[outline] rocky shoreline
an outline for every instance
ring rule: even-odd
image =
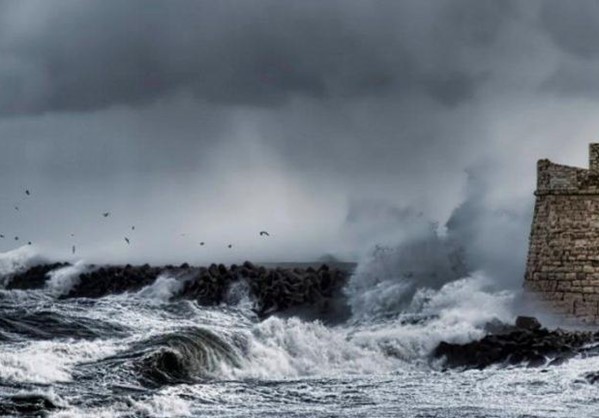
[[[349,311],[342,293],[343,288],[351,272],[349,269],[327,265],[294,267],[271,267],[257,266],[247,260],[241,265],[212,264],[207,267],[195,267],[185,263],[179,266],[168,265],[160,267],[151,266],[147,264],[139,266],[100,266],[90,265],[87,270],[73,280],[74,285],[60,298],[98,298],[112,294],[138,291],[153,284],[161,276],[175,278],[180,284],[172,297],[194,300],[203,305],[217,305],[225,302],[231,288],[237,284],[247,287],[247,291],[254,304],[254,310],[261,318],[277,312],[304,313],[323,319],[347,316]],[[12,275],[5,279],[5,289],[34,289],[44,287],[51,271],[64,267],[69,267],[68,263],[51,263],[32,267],[26,270]]]
[[[237,286],[241,286],[252,302],[254,312],[262,319],[272,314],[297,315],[307,319],[320,319],[326,322],[337,322],[348,319],[350,312],[343,290],[351,273],[350,269],[323,264],[319,266],[269,266],[257,266],[248,261],[240,265],[213,264],[207,267],[197,267],[188,265],[155,267],[150,265],[132,266],[89,266],[73,280],[73,285],[59,298],[100,298],[107,295],[138,291],[157,282],[161,276],[176,280],[180,283],[173,291],[172,298],[194,300],[205,306],[235,303],[231,298],[231,290]],[[441,341],[431,354],[431,360],[440,361],[444,367],[455,369],[484,369],[490,366],[503,366],[516,365],[530,367],[540,367],[558,365],[577,355],[599,355],[599,332],[556,329],[552,330],[546,329],[534,317],[518,317],[514,324],[490,323],[487,327],[487,335],[478,340],[463,344]],[[5,278],[4,285],[7,289],[31,289],[42,288],[46,285],[50,272],[70,265],[66,263],[55,263],[35,266]],[[588,381],[599,382],[599,373],[588,375]]]
[[[537,367],[558,365],[577,355],[594,355],[599,354],[599,331],[572,331],[559,329],[551,330],[542,327],[538,320],[532,317],[518,317],[514,325],[502,324],[492,324],[489,334],[479,340],[463,344],[441,342],[432,353],[433,359],[442,359],[445,366],[449,368],[478,369],[483,369],[493,365],[503,366],[512,365],[523,365],[529,367]]]

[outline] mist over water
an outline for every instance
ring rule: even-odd
[[[534,199],[535,163],[540,158],[585,167],[587,144],[599,130],[597,82],[599,15],[595,1],[406,0],[399,2],[245,0],[212,2],[143,0],[82,2],[71,0],[0,0],[0,415],[98,416],[321,417],[563,417],[597,415],[596,389],[581,376],[599,369],[598,357],[578,357],[553,368],[494,367],[483,370],[448,370],[430,354],[441,341],[465,343],[485,336],[487,323],[511,322],[518,313],[545,315],[537,307],[523,303],[521,292]],[[334,303],[347,303],[346,315],[318,320],[316,307],[263,316],[249,282],[235,280],[213,307],[184,296],[189,277],[169,267],[127,289],[125,274],[107,278],[97,272],[108,265],[242,264],[246,259],[256,263],[351,262],[356,266]],[[17,274],[37,265],[39,286],[10,287]],[[98,297],[72,297],[83,279],[98,285]]]

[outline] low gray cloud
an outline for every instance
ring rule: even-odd
[[[547,0],[542,3],[542,9],[540,13],[542,26],[546,30],[550,37],[560,49],[575,56],[589,59],[599,57],[599,46],[595,41],[599,36],[599,3],[592,0],[578,0],[571,2],[565,2],[557,0]]]
[[[509,2],[463,0],[436,2],[429,1],[329,2],[230,1],[216,2],[176,0],[167,2],[152,0],[85,2],[60,0],[52,3],[3,1],[4,27],[0,44],[0,88],[3,92],[0,108],[4,114],[35,113],[50,111],[88,111],[120,104],[135,106],[157,100],[165,95],[180,91],[192,92],[198,99],[217,103],[273,106],[296,95],[316,98],[378,96],[407,97],[425,95],[450,106],[472,98],[485,72],[460,58],[469,49],[489,48],[513,12]]]
[[[481,0],[343,1],[155,1],[0,0],[0,231],[29,237],[47,247],[71,250],[70,231],[74,228],[82,255],[113,260],[208,261],[214,259],[307,259],[326,252],[354,258],[401,223],[356,215],[356,204],[374,208],[366,213],[383,214],[387,208],[407,208],[431,221],[460,223],[461,239],[492,250],[471,255],[496,272],[508,257],[500,245],[517,235],[502,235],[495,247],[481,244],[516,225],[525,232],[526,209],[532,200],[535,159],[546,156],[574,164],[586,161],[586,144],[597,130],[593,45],[586,43],[595,29],[590,2],[526,2]],[[130,223],[138,224],[139,238],[126,248],[122,236]],[[25,202],[19,213],[13,209],[27,187],[35,191],[35,198]],[[467,169],[485,181],[480,187],[467,186]],[[113,223],[98,224],[98,212],[114,211]],[[256,241],[256,230],[271,230],[272,240]],[[198,252],[199,240],[214,243]],[[515,260],[509,277],[519,275]],[[581,28],[569,28],[570,22],[581,22]],[[0,242],[2,250],[15,244]],[[473,170],[483,164],[493,169]],[[488,259],[494,250],[499,259]]]

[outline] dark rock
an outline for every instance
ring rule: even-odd
[[[596,335],[589,332],[573,331],[568,332],[558,329],[552,331],[535,326],[538,322],[533,317],[534,321],[527,320],[519,322],[520,327],[516,328],[510,332],[505,332],[506,328],[500,328],[501,333],[488,335],[479,340],[464,344],[455,344],[441,341],[432,354],[432,358],[445,358],[445,364],[449,367],[474,368],[482,369],[494,364],[509,364],[516,365],[524,363],[529,367],[540,367],[548,363],[549,366],[561,364],[576,354],[584,353],[588,344],[599,341]]]
[[[45,286],[48,277],[48,273],[52,271],[70,265],[67,263],[54,263],[50,264],[46,264],[34,266],[22,272],[13,274],[7,278],[6,289],[19,289],[24,290],[42,288]]]
[[[107,295],[128,292],[135,292],[153,283],[160,274],[166,273],[183,282],[182,290],[174,297],[188,298],[204,305],[216,305],[225,301],[229,287],[237,281],[247,282],[250,297],[254,304],[254,310],[260,318],[264,318],[271,314],[286,311],[291,314],[309,317],[313,319],[323,319],[328,316],[340,317],[347,314],[349,308],[342,290],[349,276],[349,272],[340,268],[323,265],[316,270],[312,267],[302,268],[296,266],[292,268],[256,266],[247,260],[241,267],[234,265],[228,268],[223,264],[212,264],[208,267],[194,267],[184,263],[177,267],[170,265],[162,267],[153,267],[147,264],[140,266],[131,265],[90,267],[85,273],[80,274],[73,287],[63,298],[99,298]],[[48,272],[69,265],[64,263],[57,263],[37,266],[4,279],[8,289],[25,289],[45,287]]]
[[[532,331],[536,330],[541,329],[541,325],[539,321],[534,317],[524,316],[518,316],[515,322],[515,327],[519,328]]]

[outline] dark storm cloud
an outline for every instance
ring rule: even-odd
[[[199,253],[180,237],[181,232],[195,233],[201,241],[235,240],[235,253],[216,245],[204,256],[310,258],[326,252],[356,255],[388,233],[395,240],[401,213],[384,208],[410,208],[411,213],[443,226],[453,212],[451,233],[471,243],[472,257],[495,271],[512,255],[501,251],[503,242],[525,242],[528,230],[522,208],[531,202],[535,159],[545,156],[576,162],[577,153],[559,146],[564,136],[583,145],[594,128],[584,122],[597,108],[574,102],[581,93],[593,98],[593,46],[575,47],[559,16],[544,3],[486,0],[340,1],[230,1],[0,0],[0,229],[10,227],[70,252],[69,231],[77,226],[82,232],[81,253],[126,259],[135,252],[141,258],[189,261]],[[120,223],[133,222],[146,234],[143,247],[132,246],[122,253],[122,237],[97,225],[96,212],[111,209]],[[495,163],[486,177],[480,193],[467,194],[465,170],[486,158]],[[15,212],[12,202],[21,197],[24,187],[36,190],[36,203]],[[255,243],[255,230],[273,230],[273,240]],[[508,275],[519,279],[522,259],[514,257]],[[365,202],[365,215],[356,216],[355,202]],[[503,232],[497,249],[485,241]]]
[[[172,1],[145,0],[84,2],[69,0],[36,3],[9,1],[1,3],[4,13],[0,44],[0,108],[3,114],[32,113],[50,111],[86,111],[122,104],[134,106],[151,102],[167,94],[190,91],[200,100],[228,104],[273,105],[296,95],[317,98],[349,98],[375,96],[410,97],[424,95],[450,107],[474,96],[478,85],[484,81],[488,70],[461,58],[466,49],[486,49],[494,42],[504,23],[515,12],[510,2],[484,0],[376,2],[342,1]]]
[[[545,81],[542,85],[543,89],[561,96],[580,96],[588,98],[599,98],[599,78],[597,74],[597,68],[599,64],[599,43],[595,41],[599,38],[599,2],[592,0],[580,0],[572,2],[566,2],[549,0],[543,2],[540,14],[541,25],[553,43],[566,58],[560,59],[557,68]]]
[[[573,1],[547,0],[542,2],[542,9],[540,14],[542,25],[548,33],[557,46],[566,52],[582,58],[595,58],[599,57],[599,45],[596,40],[599,39],[599,2],[592,0],[579,0]]]
[[[599,97],[599,76],[597,72],[597,68],[599,61],[589,61],[585,60],[583,61],[562,63],[542,84],[542,89],[558,95],[567,97],[580,96],[593,99]]]

